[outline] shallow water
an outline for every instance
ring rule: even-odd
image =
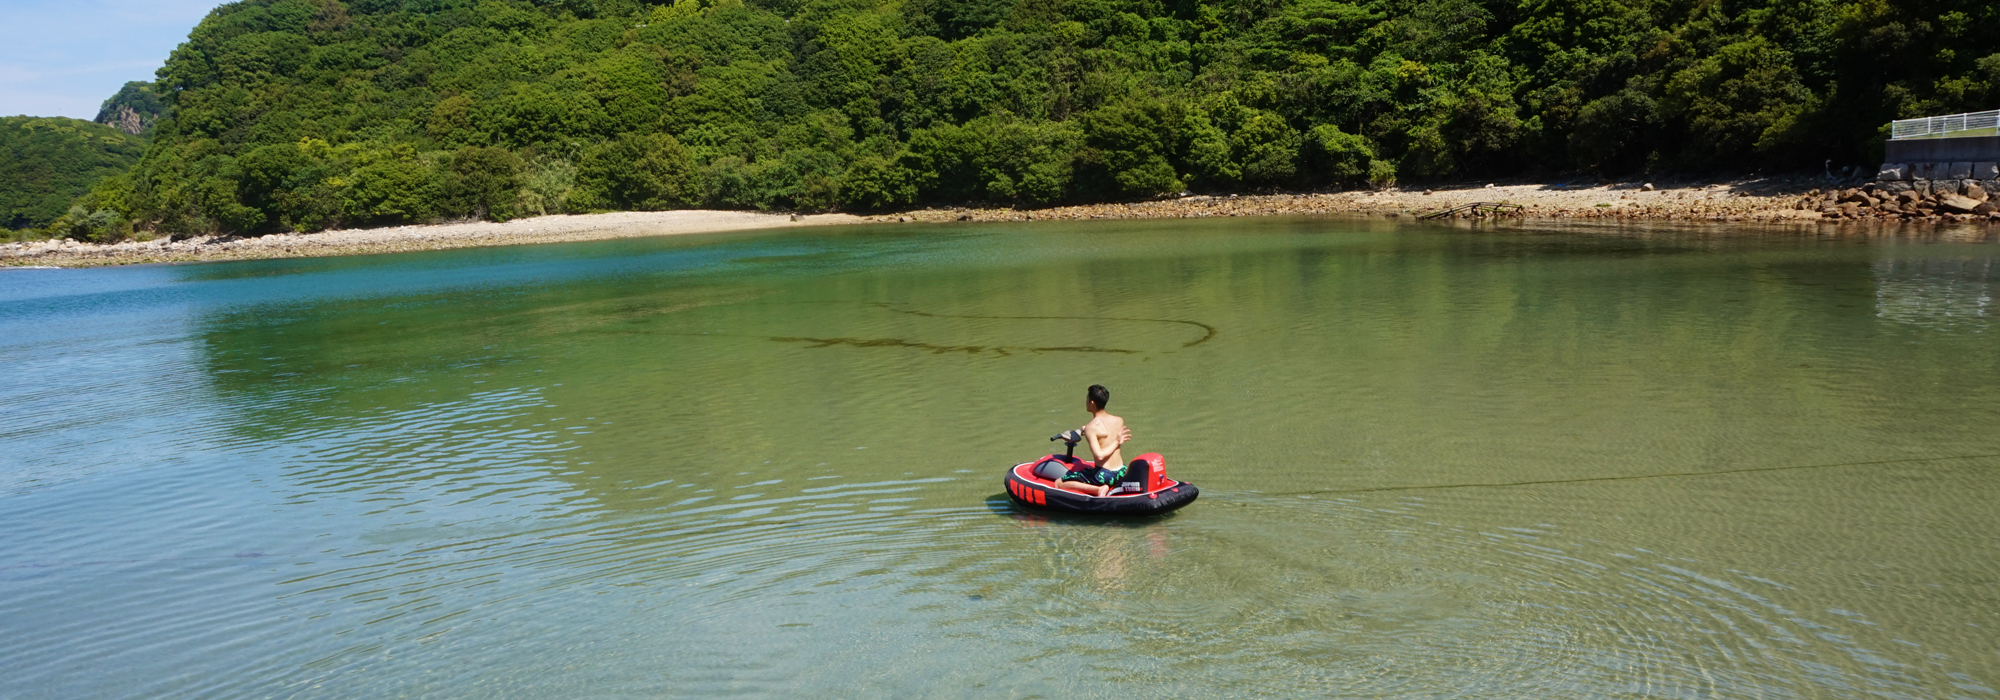
[[[1378,221],[1283,219],[834,229],[175,267],[0,271],[0,673],[6,698],[739,697],[1995,697],[2000,680],[2000,339],[2000,247],[1910,239],[1841,240],[1696,229],[1458,228]],[[1083,386],[1107,383],[1141,450],[1166,453],[1171,473],[1204,489],[1197,504],[1162,519],[1113,523],[1018,513],[1006,501],[1001,469],[1050,450],[1046,436],[1081,423]]]

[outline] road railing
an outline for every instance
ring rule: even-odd
[[[1892,121],[1891,140],[1962,136],[2000,135],[2000,110]]]

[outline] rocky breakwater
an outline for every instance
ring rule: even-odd
[[[1440,185],[1433,188],[1399,188],[1322,193],[1201,196],[1139,202],[1095,204],[1029,209],[993,207],[932,208],[867,217],[874,222],[971,222],[1238,217],[1286,215],[1339,215],[1405,217],[1439,213],[1477,203],[1507,204],[1501,212],[1485,208],[1464,211],[1449,218],[1495,218],[1650,220],[1721,222],[1819,220],[1818,214],[1792,205],[1806,190],[1796,179],[1773,178],[1722,183],[1591,183],[1574,185],[1537,183]]]
[[[1995,193],[2000,191],[2000,181],[1941,180],[1909,182],[1895,181],[1873,183],[1861,187],[1810,193],[1795,204],[1795,208],[1816,210],[1825,219],[1878,219],[2000,222],[2000,201],[1996,201]]]

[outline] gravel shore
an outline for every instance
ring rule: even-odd
[[[55,240],[0,245],[0,266],[86,267],[112,265],[351,255],[558,242],[854,223],[865,220],[845,213],[801,216],[747,212],[693,210],[545,216],[499,223],[481,221],[369,229],[338,230],[307,234],[277,234],[255,237],[198,237],[174,242],[164,238],[102,245]]]
[[[1483,183],[1336,193],[1200,196],[1140,202],[1025,209],[999,208],[935,208],[862,216],[844,214],[792,215],[725,211],[632,212],[537,217],[501,223],[473,222],[246,237],[203,237],[179,241],[157,240],[98,245],[61,240],[0,245],[0,266],[78,267],[127,264],[346,255],[855,223],[1185,218],[1331,214],[1411,217],[1481,202],[1513,205],[1508,216],[1529,219],[1599,219],[1641,221],[1820,223],[1811,230],[1858,218],[1853,211],[1828,213],[1828,206],[1862,183],[1855,181],[1832,182],[1816,177],[1782,177],[1718,182],[1679,182]],[[1976,239],[1995,239],[2000,215],[1958,215],[1869,225],[1920,226],[1978,221]]]

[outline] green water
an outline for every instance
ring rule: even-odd
[[[1992,698],[2000,686],[2000,308],[2000,247],[1920,238],[1840,239],[1702,229],[1471,227],[1297,219],[821,229],[351,258],[113,269],[0,271],[0,696],[11,698],[1328,697]],[[1141,452],[1164,452],[1172,475],[1201,486],[1201,500],[1166,518],[1114,523],[1020,513],[1007,503],[1001,470],[1049,451],[1048,435],[1081,424],[1083,387],[1106,383]]]

